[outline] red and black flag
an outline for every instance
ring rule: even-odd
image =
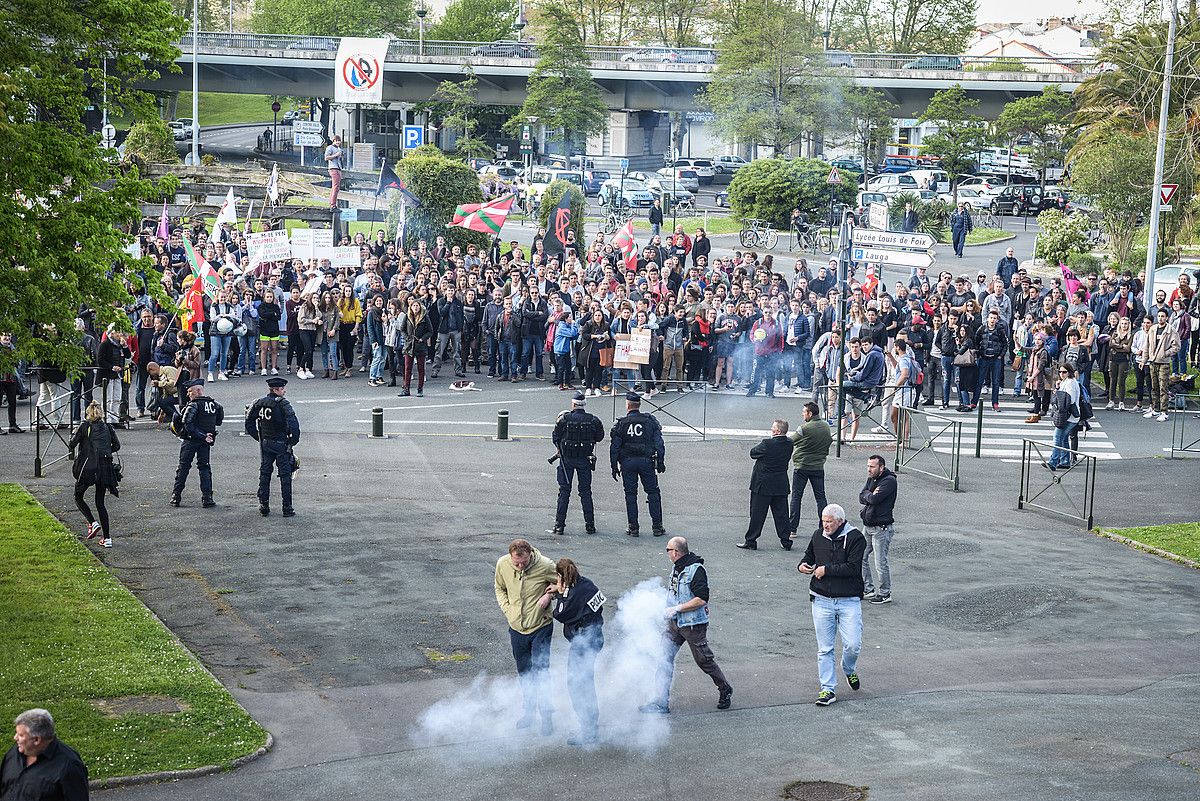
[[[385,160],[382,165],[376,195],[382,194],[389,189],[403,189],[405,186],[392,167]]]
[[[568,236],[573,221],[572,216],[571,203],[572,193],[569,191],[564,193],[558,205],[551,213],[548,219],[547,232],[543,240],[543,247],[547,256],[561,256],[565,253]]]

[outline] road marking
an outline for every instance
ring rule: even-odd
[[[513,403],[520,403],[523,401],[517,400],[510,400],[506,401],[476,402],[437,404],[379,407],[386,411],[393,410],[420,409],[463,407],[497,405],[505,405]],[[361,408],[357,411],[364,412],[370,412],[373,408]]]

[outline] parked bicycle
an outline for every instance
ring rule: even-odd
[[[676,202],[675,207],[677,214],[695,214],[696,208],[694,197],[690,197],[682,198]]]
[[[775,247],[778,241],[778,233],[769,222],[753,218],[742,219],[742,227],[740,233],[740,241],[743,247],[771,250]]]
[[[603,233],[607,236],[614,234],[621,228],[628,223],[633,216],[633,212],[627,201],[619,205],[613,204],[609,204],[603,207],[605,211],[605,216],[602,226]]]
[[[833,253],[833,239],[828,229],[807,227],[809,228],[795,228],[796,246],[802,251],[829,254]]]

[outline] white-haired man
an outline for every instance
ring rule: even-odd
[[[818,665],[820,689],[815,705],[828,706],[836,701],[836,679],[834,653],[836,637],[840,635],[842,642],[842,669],[851,688],[858,691],[860,682],[857,672],[857,661],[861,647],[862,626],[861,601],[864,589],[862,567],[866,544],[863,534],[846,520],[846,513],[840,505],[831,504],[822,509],[821,528],[813,534],[798,570],[811,577],[809,588],[815,632],[818,645]]]
[[[46,709],[31,709],[19,714],[15,720],[15,743],[4,756],[0,772],[0,798],[39,801],[43,799],[62,799],[66,801],[85,801],[89,797],[87,768],[76,751],[57,739],[53,718]]]

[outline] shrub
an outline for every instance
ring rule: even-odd
[[[906,204],[911,203],[918,218],[917,232],[929,234],[939,241],[944,241],[948,236],[948,222],[951,211],[950,207],[946,202],[939,199],[925,200],[915,193],[901,192],[891,198],[888,205],[889,228],[897,229],[903,217]]]
[[[782,228],[787,228],[793,208],[798,208],[814,220],[825,220],[830,200],[830,187],[826,182],[830,169],[829,165],[819,160],[802,158],[787,160],[774,158],[756,160],[737,171],[729,186],[729,199],[731,208],[738,217],[762,219]],[[843,181],[834,191],[834,202],[852,204],[856,197],[856,185]]]
[[[1068,256],[1066,260],[1066,264],[1076,275],[1081,276],[1091,273],[1099,274],[1102,268],[1102,260],[1097,256],[1088,252],[1081,253],[1073,253]]]
[[[457,227],[446,228],[459,204],[484,202],[478,177],[469,166],[459,160],[448,158],[432,146],[423,146],[415,149],[396,165],[398,174],[421,203],[420,207],[408,209],[404,247],[414,246],[420,238],[432,243],[438,235],[444,235],[449,246],[474,244],[483,248],[487,248],[492,239],[486,234]],[[400,193],[396,192],[390,201],[387,222],[389,230],[397,230],[400,222]]]
[[[1047,210],[1039,215],[1038,222],[1041,229],[1037,239],[1034,256],[1053,266],[1065,263],[1072,254],[1078,254],[1090,251],[1087,232],[1091,224],[1086,215],[1078,214],[1066,215],[1056,210]]]
[[[556,180],[549,184],[541,196],[538,212],[539,225],[549,231],[550,227],[549,218],[553,211],[559,204],[565,193],[570,192],[571,196],[570,206],[572,214],[571,219],[571,228],[574,232],[576,241],[582,249],[584,241],[584,220],[586,209],[586,202],[583,194],[578,187],[568,181]]]
[[[137,122],[131,127],[124,144],[124,152],[127,159],[138,159],[145,163],[179,163],[180,159],[175,146],[175,141],[171,131],[163,120],[157,117],[153,117]]]

